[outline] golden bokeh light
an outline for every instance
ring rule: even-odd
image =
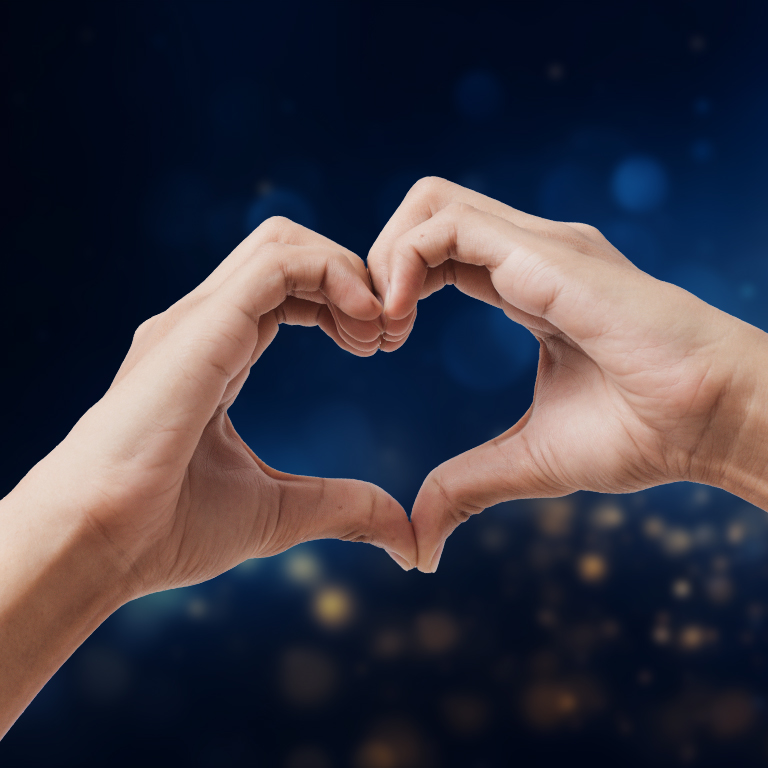
[[[644,534],[649,538],[656,539],[661,537],[665,530],[665,525],[663,520],[656,516],[652,516],[645,519],[642,526]]]
[[[578,558],[577,565],[577,572],[580,579],[587,583],[598,583],[604,580],[608,574],[608,564],[606,560],[602,555],[595,553],[585,553]]]
[[[354,615],[354,602],[349,592],[340,587],[326,587],[317,592],[312,603],[312,611],[317,620],[326,627],[333,629],[342,628],[350,623]]]
[[[591,515],[590,521],[593,527],[601,529],[614,529],[623,525],[625,518],[623,510],[616,504],[603,504],[594,509]]]
[[[546,535],[554,537],[562,537],[570,534],[574,510],[573,502],[566,499],[555,499],[553,500],[543,500],[536,505],[535,522],[539,530]]]

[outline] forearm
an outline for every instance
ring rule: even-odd
[[[0,738],[6,733],[21,713],[55,672],[104,619],[128,599],[120,586],[122,582],[106,552],[104,538],[85,523],[86,518],[59,501],[55,501],[28,476],[12,493],[0,502]]]

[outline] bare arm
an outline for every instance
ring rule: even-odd
[[[512,499],[562,496],[580,489],[618,494],[684,479],[722,487],[768,510],[768,334],[718,310],[685,291],[641,272],[591,226],[543,220],[441,179],[424,179],[413,188],[372,247],[368,262],[375,291],[385,298],[384,351],[393,350],[405,342],[415,319],[417,301],[450,283],[468,295],[502,308],[510,320],[524,325],[540,342],[539,366],[532,406],[521,420],[502,435],[441,465],[428,475],[415,502],[412,518],[419,546],[419,569],[434,571],[447,536],[463,521],[493,504]]]
[[[117,607],[138,596],[208,580],[249,558],[270,556],[306,540],[330,538],[369,542],[383,548],[406,570],[417,562],[414,532],[402,507],[381,489],[360,481],[292,476],[266,466],[239,437],[227,413],[259,356],[273,340],[280,324],[318,325],[342,347],[358,355],[372,355],[379,347],[381,305],[372,293],[366,269],[360,258],[317,234],[280,218],[263,224],[227,258],[207,280],[171,308],[142,325],[108,393],[84,415],[62,443],[42,460],[0,504],[0,734],[4,734],[38,691],[85,638]]]

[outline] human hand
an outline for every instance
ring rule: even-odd
[[[128,354],[106,395],[84,415],[64,441],[22,481],[22,486],[52,489],[67,514],[75,510],[100,534],[120,569],[129,574],[131,596],[202,582],[250,558],[271,556],[305,540],[324,538],[366,541],[385,548],[404,568],[416,563],[413,531],[402,507],[380,488],[361,481],[296,477],[267,467],[238,436],[227,413],[261,354],[276,336],[279,324],[318,325],[342,347],[357,355],[372,355],[379,346],[381,305],[372,294],[365,266],[357,256],[319,235],[284,219],[272,218],[255,230],[201,285],[164,312],[139,326]]]
[[[540,342],[540,357],[532,405],[525,415],[504,434],[439,466],[428,475],[416,499],[411,518],[417,537],[420,570],[435,571],[446,539],[459,524],[490,505],[513,499],[562,496],[579,489],[620,494],[682,479],[722,486],[758,503],[768,503],[766,489],[757,489],[766,464],[755,460],[755,446],[765,442],[766,434],[747,426],[756,403],[765,402],[765,387],[758,373],[768,371],[767,335],[712,307],[679,287],[660,281],[639,270],[590,225],[543,220],[441,179],[423,179],[411,190],[370,251],[368,265],[375,292],[384,298],[383,350],[392,351],[404,343],[414,323],[417,301],[450,284],[471,296],[503,309],[508,318],[527,327]]]

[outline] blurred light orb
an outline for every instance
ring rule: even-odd
[[[662,547],[666,554],[673,556],[679,556],[687,554],[692,548],[693,542],[691,534],[686,530],[682,528],[670,528],[662,534],[661,541]]]
[[[329,656],[312,648],[291,648],[284,653],[279,663],[279,682],[281,692],[286,699],[295,705],[310,706],[318,705],[329,699],[335,690],[337,682],[337,671],[335,665]]]
[[[430,768],[437,765],[428,743],[414,725],[409,721],[400,717],[383,719],[372,728],[370,733],[356,751],[351,765],[355,768]]]
[[[496,552],[504,550],[507,544],[508,538],[505,530],[501,525],[495,524],[485,524],[480,529],[478,533],[478,539],[482,548],[490,552]]]
[[[573,725],[594,715],[604,707],[604,695],[597,681],[588,677],[580,677],[570,680],[542,680],[534,682],[523,692],[522,707],[525,717],[534,727],[544,730]]]
[[[666,171],[658,161],[651,157],[642,155],[626,157],[615,169],[611,181],[611,189],[615,200],[623,209],[636,213],[650,211],[658,207],[665,201],[668,191],[668,179]]]
[[[726,538],[728,543],[736,546],[742,543],[746,536],[746,527],[741,521],[733,521],[728,526],[726,533]]]
[[[499,113],[503,107],[505,99],[505,93],[503,84],[497,75],[491,71],[484,69],[476,69],[463,74],[456,84],[454,91],[454,103],[458,112],[468,119],[478,122],[486,121]]]
[[[713,735],[719,738],[726,739],[738,737],[750,730],[758,718],[757,708],[753,694],[747,690],[730,689],[716,696],[710,706],[709,719]]]
[[[591,516],[591,523],[593,527],[600,529],[613,529],[622,526],[624,522],[624,514],[621,508],[615,504],[603,504],[594,509]]]
[[[716,631],[699,625],[691,624],[680,629],[678,636],[678,644],[681,650],[690,652],[694,652],[700,650],[706,646],[717,642],[717,635]]]
[[[251,203],[246,210],[245,219],[246,230],[250,233],[266,220],[274,216],[282,216],[308,228],[315,228],[316,218],[314,210],[310,203],[298,193],[288,189],[276,187],[265,189],[264,193]]]
[[[314,598],[312,608],[314,616],[323,626],[333,629],[343,628],[352,620],[354,612],[354,603],[350,594],[344,589],[337,587],[329,587],[319,591]]]
[[[289,579],[297,583],[310,584],[316,583],[320,579],[322,571],[321,564],[317,557],[311,554],[303,552],[292,552],[284,561],[285,572]]]
[[[457,623],[451,615],[441,611],[432,611],[421,614],[416,620],[416,636],[421,648],[427,652],[436,654],[448,652],[458,644],[460,633]]]
[[[692,589],[690,581],[683,579],[678,579],[673,582],[671,590],[674,597],[678,599],[686,599],[691,596]]]
[[[644,534],[651,539],[658,539],[665,533],[665,523],[661,518],[653,516],[645,519],[642,526]]]
[[[566,499],[555,499],[551,500],[543,500],[538,503],[534,520],[540,532],[550,537],[564,537],[570,534],[574,512],[574,507],[572,502]]]
[[[700,163],[705,163],[712,159],[714,155],[714,145],[709,139],[697,139],[691,146],[691,155],[694,160]]]
[[[209,612],[209,607],[206,601],[200,598],[192,598],[187,605],[187,615],[191,618],[197,620],[205,618]]]
[[[440,342],[443,364],[449,375],[460,385],[475,391],[493,391],[502,389],[512,384],[524,373],[534,366],[538,357],[539,346],[532,334],[524,328],[508,319],[501,309],[478,303],[458,312],[449,320]]]
[[[716,575],[707,580],[705,587],[708,598],[715,604],[724,604],[730,601],[734,593],[734,589],[732,581],[726,576],[722,575]]]
[[[581,580],[586,583],[598,583],[604,580],[608,574],[608,563],[604,557],[595,553],[585,553],[578,558],[577,565],[577,572]]]
[[[371,651],[373,656],[380,658],[392,658],[398,656],[405,650],[406,644],[405,638],[402,632],[395,628],[387,628],[378,633],[374,639]]]

